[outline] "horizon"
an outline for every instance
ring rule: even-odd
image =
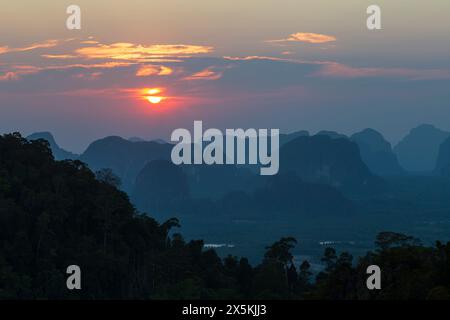
[[[131,142],[151,142],[161,140],[169,144],[173,144],[175,143],[170,141],[170,137],[161,137],[151,138],[140,136],[122,136],[118,134],[112,134],[95,138],[87,143],[85,147],[79,150],[74,150],[69,148],[65,146],[53,132],[44,130],[42,131],[31,132],[28,134],[23,134],[22,132],[18,132],[25,138],[35,134],[45,134],[49,133],[53,138],[58,146],[63,149],[70,152],[80,155],[84,153],[92,143],[101,140],[111,137],[118,137]],[[331,130],[324,129],[313,132],[306,130],[300,129],[288,132],[281,131],[280,135],[284,134],[288,135],[303,131],[308,132],[309,136],[314,136],[324,131],[329,131],[334,132],[338,134],[342,134],[349,138],[354,134],[359,133],[365,130],[374,130],[382,135],[385,140],[390,143],[392,148],[393,148],[405,138],[410,132],[412,130],[422,126],[432,126],[438,130],[446,131],[450,132],[450,131],[443,128],[438,127],[433,124],[427,123],[422,123],[407,131],[404,136],[403,136],[395,143],[389,140],[383,133],[376,129],[372,128],[365,128],[361,130],[348,133],[339,132]],[[1,132],[0,130],[0,134],[9,134],[14,132]],[[132,141],[132,139],[137,139],[135,138],[143,140],[141,141]],[[247,128],[241,128],[244,129],[249,129]]]

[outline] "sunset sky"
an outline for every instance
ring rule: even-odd
[[[52,131],[61,147],[81,153],[91,141],[110,135],[137,136],[147,139],[160,138],[167,139],[173,130],[180,127],[191,128],[194,120],[204,120],[204,126],[222,128],[279,128],[284,132],[299,130],[334,130],[347,134],[369,127],[379,130],[392,142],[398,141],[412,127],[422,123],[431,123],[450,131],[450,0],[378,0],[314,1],[292,0],[129,0],[23,1],[2,2],[0,11],[0,132],[19,131],[26,135],[38,131]],[[366,28],[366,7],[377,3],[382,9],[382,30],[370,31]],[[80,5],[82,12],[82,30],[67,30],[65,24],[67,18],[66,9],[71,4]]]

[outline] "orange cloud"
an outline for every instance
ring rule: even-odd
[[[170,68],[165,66],[153,65],[145,65],[140,67],[136,74],[136,76],[142,77],[155,75],[162,76],[170,75],[173,73],[173,69]]]
[[[4,46],[0,47],[0,54],[10,53],[15,52],[24,52],[42,48],[48,48],[57,46],[59,42],[58,40],[48,40],[46,41],[32,44],[32,45],[26,47],[14,48],[9,48],[8,46]]]
[[[41,57],[52,59],[72,59],[77,58],[77,56],[68,54],[43,54],[45,55],[41,55]]]
[[[318,44],[332,42],[336,41],[337,39],[336,37],[329,35],[314,33],[304,33],[298,32],[300,33],[295,33],[290,35],[289,37],[285,39],[275,40],[270,40],[267,42],[301,42],[314,44]]]
[[[192,75],[188,77],[184,78],[184,80],[217,80],[221,78],[223,73],[214,71],[210,68],[206,68],[208,69],[203,70]]]
[[[184,44],[176,45],[151,45],[149,46],[137,45],[130,43],[115,43],[110,45],[101,45],[90,47],[81,48],[76,50],[76,53],[86,58],[95,59],[105,59],[128,60],[138,60],[152,58],[177,57],[188,57],[192,55],[211,53],[214,48],[207,46],[183,45]]]
[[[81,41],[82,44],[98,44],[99,42],[95,40],[88,40],[84,41]]]
[[[73,64],[58,66],[49,66],[44,69],[51,70],[65,69],[78,68],[92,69],[96,68],[105,69],[110,69],[120,67],[126,67],[132,65],[132,63],[126,62],[106,62],[102,63],[87,64],[81,63]]]
[[[134,65],[140,65],[136,75],[144,77],[154,75],[165,76],[173,74],[174,70],[172,68],[159,64],[172,63],[181,63],[187,58],[197,55],[213,52],[213,47],[208,46],[186,45],[185,44],[173,45],[160,44],[147,46],[130,43],[115,43],[108,45],[97,42],[92,36],[87,39],[79,39],[49,40],[18,48],[14,48],[7,46],[0,46],[0,54],[15,53],[23,52],[41,48],[49,48],[58,47],[58,53],[45,52],[39,56],[44,59],[58,60],[62,61],[66,60],[70,62],[51,65],[46,61],[33,59],[33,63],[37,63],[33,73],[46,70],[60,70],[73,68],[98,69],[109,68],[124,67]],[[20,70],[16,70],[14,65],[6,66],[0,70],[0,81],[13,80],[20,78],[20,76],[31,73]],[[21,63],[29,64],[28,56],[18,56],[15,64]],[[71,45],[72,49],[68,48],[64,44],[70,41],[77,41],[78,45],[73,50],[73,44]],[[96,60],[100,60],[99,62],[91,63],[86,63],[85,60]]]

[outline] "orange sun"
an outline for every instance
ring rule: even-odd
[[[157,95],[159,94],[163,91],[162,90],[161,88],[153,88],[149,89],[144,89],[144,96],[146,100],[152,104],[158,104],[162,102],[162,101],[166,99],[166,97],[161,96]]]
[[[161,102],[162,100],[163,102],[163,97],[157,96],[148,96],[146,97],[149,102],[153,104],[157,104]]]
[[[141,90],[142,94],[142,97],[146,100],[152,104],[157,104],[167,99],[167,97],[164,97],[159,94],[162,93],[163,89],[159,88],[145,88]]]

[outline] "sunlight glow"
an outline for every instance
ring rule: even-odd
[[[147,93],[150,95],[155,95],[161,93],[161,89],[157,88],[151,88],[153,89],[149,89]]]
[[[158,94],[160,94],[164,91],[163,90],[162,88],[146,88],[141,92],[143,92],[143,96],[146,100],[152,104],[156,104],[160,103],[166,99],[167,98]]]
[[[146,97],[149,102],[153,104],[157,104],[164,100],[164,98],[163,97],[155,96],[149,96],[147,97]]]

